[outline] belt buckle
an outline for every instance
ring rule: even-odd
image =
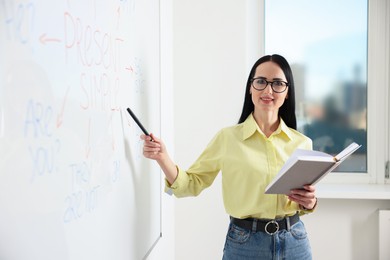
[[[273,235],[277,232],[279,231],[279,225],[277,221],[273,220],[272,220],[268,222],[267,222],[265,226],[265,232],[269,235]],[[268,228],[273,226],[274,228],[274,230],[268,231]]]

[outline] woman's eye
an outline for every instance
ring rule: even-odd
[[[263,79],[258,79],[256,83],[260,85],[266,84],[266,81]]]
[[[285,84],[281,81],[275,81],[274,80],[273,85],[276,86],[280,87],[284,85]]]

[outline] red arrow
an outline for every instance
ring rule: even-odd
[[[90,117],[88,124],[88,132],[87,141],[85,149],[85,155],[88,160],[91,150],[90,142],[91,128],[91,119]]]
[[[52,38],[47,38],[45,33],[41,35],[39,39],[41,43],[45,45],[47,41],[48,42],[61,42],[61,40],[60,39]]]
[[[62,104],[61,109],[57,116],[57,120],[56,125],[58,129],[62,124],[63,122],[63,118],[65,107],[65,106],[67,99],[70,88],[70,86],[68,86],[68,88],[64,97]]]
[[[130,67],[126,67],[125,69],[131,71],[129,72],[134,73],[134,68],[133,70],[132,66],[128,66]]]

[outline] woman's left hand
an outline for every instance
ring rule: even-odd
[[[315,195],[315,187],[312,185],[306,185],[305,184],[304,189],[297,189],[291,190],[289,195],[288,196],[289,199],[297,203],[304,209],[310,210],[314,208],[316,206],[317,200],[316,196]]]

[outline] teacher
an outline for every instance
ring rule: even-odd
[[[153,135],[141,135],[144,142],[143,153],[146,158],[156,160],[166,176],[166,189],[171,190],[176,197],[196,196],[204,189],[210,186],[221,171],[222,177],[223,197],[225,209],[230,218],[223,255],[223,260],[254,259],[284,259],[299,260],[312,259],[311,249],[305,228],[300,216],[312,212],[317,204],[314,186],[308,185],[299,190],[292,190],[288,196],[284,195],[264,194],[265,187],[269,184],[295,149],[312,149],[312,141],[296,130],[295,99],[293,75],[290,66],[284,57],[276,54],[261,57],[252,67],[246,85],[243,109],[237,125],[224,128],[218,132],[199,157],[188,170],[183,170],[172,161],[162,140]]]

